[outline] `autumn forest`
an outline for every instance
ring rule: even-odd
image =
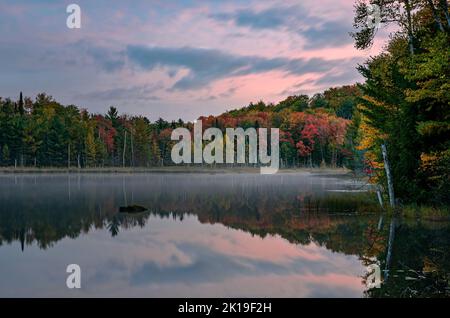
[[[386,144],[392,167],[392,173],[398,198],[406,202],[445,204],[450,202],[450,119],[449,44],[450,22],[447,1],[382,1],[371,1],[384,8],[381,24],[394,23],[397,28],[382,53],[369,59],[357,68],[365,79],[364,83],[331,88],[311,96],[301,94],[288,97],[275,104],[260,101],[216,116],[200,117],[204,128],[217,127],[224,132],[227,127],[280,128],[280,167],[343,167],[367,174],[374,182],[385,184],[381,146]],[[45,92],[32,98],[18,93],[17,99],[0,98],[0,162],[2,166],[27,167],[148,167],[173,165],[170,156],[172,146],[171,133],[177,126],[192,129],[193,123],[181,120],[169,122],[161,118],[152,123],[147,117],[126,115],[120,112],[120,108],[111,106],[107,114],[94,114],[74,105],[63,106]],[[355,4],[354,33],[355,46],[360,49],[369,48],[377,32],[365,25],[368,13],[363,0]]]

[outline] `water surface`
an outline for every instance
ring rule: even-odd
[[[391,220],[381,216],[372,195],[364,191],[368,188],[350,178],[294,173],[286,173],[269,176],[254,174],[36,174],[0,175],[0,297],[32,296],[95,297],[111,296],[134,297],[287,297],[448,296],[448,281],[450,240],[448,224],[396,221],[394,243],[391,248],[392,258],[386,262]],[[392,273],[380,289],[368,289],[366,285],[366,266],[374,262],[384,269],[387,265]],[[71,290],[66,287],[66,265],[74,263],[80,265],[82,272],[82,289]],[[119,206],[138,204],[148,208],[149,212],[135,215],[118,213]]]

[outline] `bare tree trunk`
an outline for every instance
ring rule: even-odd
[[[332,152],[332,167],[335,168],[337,167],[337,150],[334,146]]]
[[[396,223],[396,219],[394,216],[391,221],[389,235],[388,243],[386,260],[385,269],[385,274],[384,278],[386,282],[387,281],[389,277],[389,273],[390,265],[392,257],[392,251],[394,242],[395,234]]]
[[[70,169],[70,143],[69,141],[68,148],[68,157],[67,161],[68,169]]]
[[[433,17],[438,28],[441,32],[444,32],[444,29],[441,20],[437,11],[434,5],[432,0],[427,0],[427,2],[432,12],[433,16]]]
[[[377,186],[377,197],[380,205],[383,210],[384,208],[383,200],[382,198],[380,186]]]
[[[379,231],[382,229],[383,225],[383,214],[380,214],[380,217],[378,222],[377,229]]]
[[[125,153],[126,149],[126,141],[127,133],[125,130],[124,135],[124,139],[123,152],[122,159],[123,167],[125,167],[125,157],[126,151]]]
[[[320,146],[321,158],[322,160],[321,165],[325,162],[324,155],[324,151],[321,143]]]
[[[390,202],[390,206],[393,208],[395,207],[395,203],[394,190],[392,177],[388,158],[386,146],[385,144],[382,144],[381,149],[382,147],[382,151],[384,162],[388,186],[388,190]]]
[[[447,0],[441,0],[440,2],[442,10],[444,11],[444,14],[446,18],[447,22],[447,27],[450,28],[450,16],[448,8],[448,4]]]
[[[126,191],[125,182],[125,177],[123,177],[122,180],[122,186],[123,194],[124,202],[125,206],[128,206],[127,199]]]
[[[134,156],[133,141],[133,134],[131,130],[130,134],[131,148],[131,166],[134,167]]]
[[[408,41],[410,53],[412,55],[414,55],[414,49],[413,38],[414,40],[413,34],[412,23],[411,10],[410,0],[404,0],[406,13],[407,14],[408,32]]]
[[[79,152],[77,155],[77,163],[78,169],[81,169],[80,156]]]

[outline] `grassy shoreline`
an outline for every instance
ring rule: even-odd
[[[410,204],[405,206],[400,209],[400,213],[403,218],[410,219],[417,219],[435,222],[446,222],[450,221],[450,208],[445,206],[437,207],[421,205]]]
[[[106,167],[80,168],[38,167],[0,167],[0,174],[31,173],[256,173],[260,174],[260,168],[256,167],[224,167],[202,166],[168,166],[164,167],[133,167]],[[352,171],[344,168],[281,168],[277,173],[308,173],[321,174],[344,175],[350,175]]]

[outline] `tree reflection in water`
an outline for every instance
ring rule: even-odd
[[[48,249],[64,237],[75,238],[94,229],[107,229],[114,238],[122,231],[135,227],[144,227],[152,217],[173,218],[182,222],[185,215],[195,215],[201,223],[218,223],[262,237],[269,235],[279,235],[293,244],[307,244],[314,242],[334,252],[358,256],[364,265],[376,263],[382,268],[389,267],[388,277],[380,289],[374,288],[364,292],[369,297],[403,297],[450,296],[448,277],[450,266],[450,245],[449,224],[399,220],[395,224],[395,238],[391,235],[391,254],[388,256],[391,219],[380,217],[375,198],[365,193],[339,192],[327,192],[328,188],[351,189],[357,185],[332,178],[327,180],[306,178],[303,182],[297,175],[287,175],[267,178],[259,175],[206,175],[202,176],[178,175],[71,175],[67,176],[55,175],[45,176],[25,175],[21,176],[3,176],[0,185],[0,245],[20,241],[22,249],[35,242],[42,249]],[[135,203],[148,207],[149,212],[134,215],[118,213],[120,205]]]

